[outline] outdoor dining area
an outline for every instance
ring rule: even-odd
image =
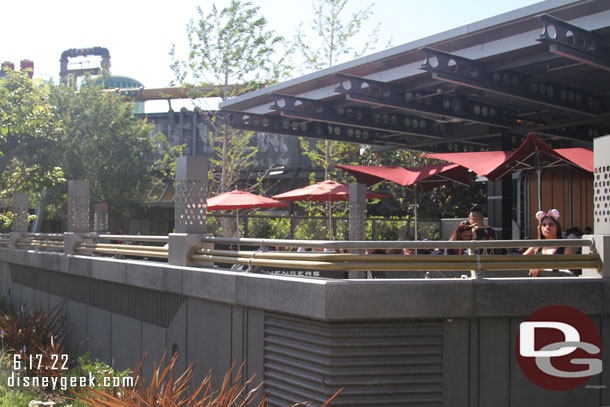
[[[562,148],[554,149],[539,139],[534,133],[530,133],[523,143],[515,151],[491,151],[424,154],[426,158],[435,159],[442,163],[425,166],[408,168],[392,166],[334,165],[338,169],[344,171],[354,177],[356,183],[363,184],[369,187],[381,183],[393,183],[407,188],[413,192],[414,211],[411,217],[413,232],[407,235],[411,240],[421,240],[418,221],[418,204],[430,190],[452,183],[469,186],[478,178],[494,182],[520,171],[534,173],[534,194],[536,205],[532,208],[531,219],[536,211],[549,207],[568,212],[563,203],[545,200],[545,208],[542,204],[542,172],[547,169],[562,168],[589,179],[593,178],[593,151],[585,148]],[[318,226],[326,228],[326,239],[331,240],[336,239],[337,219],[333,219],[331,202],[349,202],[349,186],[332,180],[326,180],[303,187],[266,197],[253,194],[245,191],[235,190],[207,199],[207,211],[235,211],[236,222],[240,225],[240,211],[248,211],[252,217],[252,210],[268,208],[279,208],[286,209],[293,201],[326,203],[327,218]],[[388,194],[366,190],[366,200],[389,198]],[[235,236],[244,237],[244,233],[248,231],[248,223],[244,221],[242,214],[241,227]],[[462,208],[466,219],[471,206]],[[262,237],[249,234],[245,233],[250,237]],[[437,231],[436,239],[441,238]],[[424,236],[427,240],[432,236]],[[566,224],[566,229],[572,226]]]

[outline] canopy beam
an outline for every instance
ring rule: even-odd
[[[433,78],[444,82],[466,87],[543,105],[586,116],[596,116],[602,112],[599,98],[576,89],[561,85],[539,81],[535,81],[525,76],[512,72],[490,72],[487,65],[476,61],[432,48],[424,47],[425,60],[421,68],[432,73]]]
[[[594,33],[551,16],[546,14],[538,16],[544,25],[544,29],[538,41],[549,44],[549,52],[558,55],[610,72],[610,60],[606,52],[603,51],[603,43],[600,37]]]

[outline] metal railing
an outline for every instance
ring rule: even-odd
[[[79,241],[76,245],[74,251],[80,254],[87,254],[92,253],[106,255],[111,255],[116,257],[121,256],[148,258],[168,259],[168,244],[169,240],[168,236],[119,235],[87,234],[83,236],[86,240]],[[164,246],[143,245],[142,242],[164,244]],[[102,243],[99,241],[110,241],[110,243]]]
[[[603,265],[592,240],[583,239],[535,240],[439,241],[354,241],[233,238],[202,236],[200,240],[201,245],[191,249],[188,260],[192,262],[203,262],[246,266],[247,270],[264,268],[298,270],[337,271],[397,271],[401,272],[418,271],[470,271],[474,277],[480,271],[504,271],[538,269],[601,269]],[[92,254],[122,258],[152,258],[168,261],[169,249],[169,236],[111,235],[89,233],[83,234],[74,247],[74,252],[83,255]],[[590,247],[592,254],[536,255],[495,254],[442,255],[418,254],[411,255],[395,254],[364,254],[365,249],[413,249],[417,251],[439,249],[467,249],[472,253],[486,249],[520,249],[531,246],[542,247]],[[64,250],[64,234],[39,234],[25,233],[14,244],[18,249]],[[10,234],[1,234],[0,245],[8,247],[11,238]],[[306,248],[315,250],[310,252],[291,251],[297,248]],[[237,245],[238,250],[224,250],[219,248]],[[257,248],[259,250],[240,250],[243,246]]]
[[[219,250],[196,248],[191,256],[191,261],[208,261],[256,267],[290,268],[306,270],[335,271],[469,271],[473,272],[539,269],[601,269],[602,262],[598,254],[548,255],[491,255],[481,254],[436,256],[432,255],[372,254],[307,252]],[[316,249],[347,250],[384,249],[406,249],[427,250],[444,248],[453,249],[507,249],[533,246],[540,247],[595,247],[592,240],[576,239],[512,241],[506,240],[486,241],[332,241],[290,240],[202,237],[201,243],[242,245],[262,247],[289,248],[299,247]]]

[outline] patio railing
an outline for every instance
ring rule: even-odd
[[[229,269],[236,265],[245,271],[263,272],[269,269],[322,271],[367,272],[389,271],[396,272],[425,271],[442,271],[469,272],[475,278],[479,272],[486,271],[492,276],[495,271],[507,271],[537,269],[565,270],[574,269],[601,269],[603,265],[591,239],[534,240],[462,241],[357,241],[230,238],[202,236],[199,244],[192,247],[187,256],[189,262],[196,266],[198,262],[214,263],[216,267]],[[122,259],[155,259],[159,261],[167,261],[171,249],[168,236],[108,235],[88,233],[80,236],[73,248],[74,254],[106,256]],[[14,248],[41,251],[64,251],[64,234],[33,234],[23,233],[12,243]],[[591,254],[522,256],[518,254],[476,254],[476,251],[504,249],[509,253],[514,249],[519,249],[530,246],[543,247],[590,247]],[[365,249],[412,249],[420,253],[412,255],[394,254],[365,254]],[[444,249],[465,249],[474,254],[467,255],[433,255],[420,252]],[[11,235],[0,235],[0,246],[11,246]],[[311,251],[294,251],[298,248]]]

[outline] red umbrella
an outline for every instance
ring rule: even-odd
[[[330,206],[330,202],[339,201],[345,201],[349,200],[349,186],[332,180],[327,180],[304,187],[273,196],[273,198],[281,200],[300,201],[324,201],[329,203],[329,235],[332,239],[332,215]],[[384,198],[388,196],[387,194],[376,193],[371,191],[366,191],[366,199],[380,198]]]
[[[497,180],[508,174],[518,170],[535,169],[538,176],[538,205],[540,210],[541,199],[540,192],[541,185],[540,180],[542,168],[562,166],[568,166],[579,172],[593,172],[593,152],[587,149],[579,148],[553,149],[538,139],[534,133],[529,133],[527,138],[519,148],[512,152],[501,151],[491,152],[424,154],[425,157],[438,159],[456,163],[471,169],[479,175],[484,176],[493,181]]]
[[[513,152],[511,151],[485,151],[483,152],[467,152],[445,153],[430,153],[424,154],[424,157],[446,161],[458,164],[473,171],[478,175],[487,177],[490,172],[502,165]]]
[[[324,201],[328,202],[333,201],[345,201],[349,200],[349,186],[332,180],[327,180],[304,187],[273,196],[273,198],[280,200],[299,201]],[[388,195],[369,191],[366,194],[367,199],[380,198],[384,198]]]
[[[474,177],[472,173],[466,168],[457,164],[438,164],[428,166],[407,168],[403,167],[389,166],[365,166],[343,165],[336,165],[334,166],[346,171],[353,175],[360,182],[369,186],[379,182],[387,180],[393,182],[406,186],[413,186],[420,191],[426,191],[445,184],[450,181],[457,182],[466,185],[470,185]]]
[[[245,191],[234,190],[211,198],[207,199],[207,210],[234,210],[256,208],[264,208],[288,206],[290,204],[270,198],[250,193]]]
[[[416,191],[427,191],[445,184],[451,181],[457,182],[466,185],[470,185],[474,179],[474,175],[466,168],[457,164],[438,164],[422,167],[405,168],[401,167],[377,166],[364,166],[336,165],[335,167],[345,170],[354,176],[358,181],[367,185],[371,185],[386,180],[394,182],[401,185],[414,187]],[[418,238],[417,195],[415,198],[415,240],[419,239]]]
[[[583,148],[573,149],[561,149],[563,154],[559,151],[552,148],[537,138],[533,133],[529,133],[527,138],[520,147],[516,150],[500,165],[487,174],[488,179],[497,180],[508,174],[519,170],[534,169],[539,171],[543,168],[548,168],[560,166],[568,166],[573,168],[580,172],[587,171],[592,173],[593,165],[593,153],[591,150],[588,156],[585,152],[590,151]],[[573,158],[577,161],[572,161],[569,157]],[[591,171],[586,169],[591,167]]]
[[[274,199],[239,190],[233,190],[208,199],[207,202],[207,210],[236,210],[237,228],[239,234],[239,209],[263,208],[278,207],[288,206],[289,204],[284,202],[278,201]]]

